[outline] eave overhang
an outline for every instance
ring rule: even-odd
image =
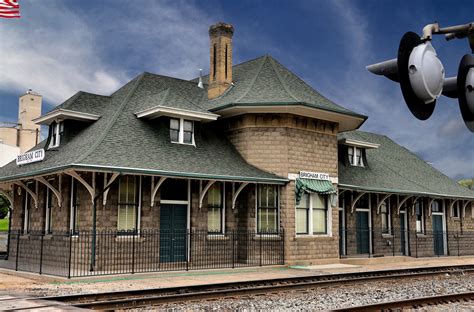
[[[299,103],[238,103],[226,105],[210,110],[217,113],[222,117],[230,117],[250,113],[285,113],[309,117],[338,123],[340,132],[358,129],[365,121],[368,117],[363,115],[339,112],[337,111],[324,108],[320,108],[308,103],[301,102]]]
[[[41,169],[25,173],[2,177],[0,177],[0,184],[5,183],[12,182],[17,180],[37,177],[74,169],[98,172],[114,172],[145,175],[156,176],[160,176],[180,178],[187,178],[207,180],[214,180],[234,182],[247,182],[271,184],[286,185],[289,181],[288,179],[281,177],[270,178],[230,175],[220,175],[203,173],[181,172],[140,168],[109,166],[86,164],[73,164]]]
[[[150,119],[154,119],[163,116],[178,118],[184,118],[197,121],[206,122],[214,121],[218,119],[219,115],[212,113],[201,112],[182,109],[171,107],[163,106],[159,105],[154,107],[137,112],[134,114],[139,118]]]
[[[362,141],[344,138],[338,141],[339,143],[340,144],[357,147],[368,149],[375,149],[379,147],[381,145],[379,144]]]
[[[474,201],[474,196],[470,197],[471,196],[465,196],[445,194],[432,192],[426,192],[406,190],[391,189],[376,187],[365,186],[361,186],[339,183],[337,188],[350,190],[355,191],[361,191],[379,193],[383,193],[387,194],[390,193],[402,195],[412,195],[429,196],[437,198],[454,198]]]
[[[75,120],[88,122],[92,122],[97,121],[101,117],[98,115],[71,110],[61,109],[57,109],[45,114],[42,116],[33,120],[36,124],[45,125],[49,125],[55,121],[70,120]]]

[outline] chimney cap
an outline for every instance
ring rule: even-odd
[[[209,34],[210,36],[215,35],[219,35],[226,34],[232,36],[234,32],[234,27],[230,24],[228,24],[223,22],[219,22],[215,24],[210,26],[209,29]]]

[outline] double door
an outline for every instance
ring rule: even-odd
[[[187,205],[179,204],[161,204],[160,211],[160,262],[175,262],[186,261],[187,235]]]

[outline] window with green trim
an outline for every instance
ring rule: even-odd
[[[222,218],[223,208],[223,195],[221,183],[215,182],[209,189],[207,193],[207,198],[208,220],[208,233],[223,233],[223,222]]]

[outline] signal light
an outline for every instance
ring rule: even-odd
[[[433,34],[445,34],[447,39],[468,37],[472,49],[474,54],[474,23],[441,29],[438,24],[431,24],[424,27],[422,38],[414,32],[407,32],[401,39],[399,46],[397,58],[365,67],[371,72],[378,75],[382,75],[400,84],[401,90],[405,101],[409,109],[415,117],[421,120],[426,120],[432,115],[438,98],[442,95],[458,99],[463,120],[470,131],[474,132],[474,57],[466,54],[461,60],[458,71],[458,76],[445,79],[445,72],[443,66],[430,42]]]

